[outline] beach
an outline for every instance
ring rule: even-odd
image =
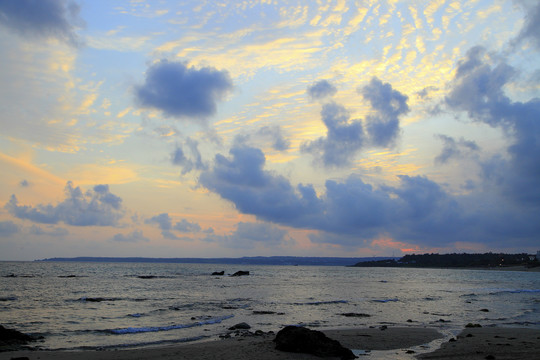
[[[379,327],[369,328],[333,330],[322,331],[330,338],[337,340],[344,346],[351,349],[368,351],[361,358],[369,359],[394,358],[447,359],[530,359],[537,358],[540,351],[540,330],[528,328],[511,328],[497,327],[464,329],[458,336],[447,340],[443,334],[432,328],[398,327],[389,327],[383,330]],[[10,360],[14,358],[27,358],[31,360],[66,360],[70,359],[93,360],[97,359],[110,360],[158,359],[165,360],[199,359],[246,360],[250,359],[269,360],[299,360],[322,359],[314,355],[284,352],[275,349],[274,334],[265,334],[261,336],[239,336],[221,340],[151,348],[122,350],[64,351],[17,351],[0,353],[0,360]],[[426,348],[427,344],[437,339],[442,341],[440,348]],[[429,352],[423,354],[419,348]]]

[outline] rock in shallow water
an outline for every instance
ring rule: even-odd
[[[336,340],[330,339],[322,332],[302,327],[292,326],[287,326],[278,332],[274,341],[276,344],[276,349],[282,351],[298,353],[306,353],[315,355],[321,357],[339,357],[343,360],[351,359],[355,359],[356,357],[351,350],[344,347]]]

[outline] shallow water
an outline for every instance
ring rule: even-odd
[[[23,331],[45,337],[37,346],[47,349],[78,349],[142,347],[187,341],[196,341],[215,338],[236,323],[246,322],[252,326],[252,330],[275,331],[286,325],[303,325],[313,328],[341,328],[388,325],[426,326],[439,328],[448,334],[459,331],[469,322],[483,325],[540,327],[540,273],[467,270],[366,268],[291,266],[255,266],[191,264],[0,262],[0,324]],[[239,270],[249,270],[251,275],[238,277],[209,275],[221,269],[229,275]]]

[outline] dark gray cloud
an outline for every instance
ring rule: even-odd
[[[187,67],[185,63],[162,60],[148,67],[144,84],[135,88],[135,96],[138,103],[141,107],[161,110],[166,117],[204,119],[216,113],[218,101],[222,100],[233,87],[232,81],[227,71],[219,71],[211,67],[204,67],[200,69]]]
[[[223,246],[230,248],[243,249],[252,249],[258,244],[267,247],[275,248],[291,240],[286,236],[288,231],[278,228],[277,226],[265,223],[249,223],[239,222],[237,226],[236,230],[230,234],[224,235],[211,235],[205,238],[205,241],[218,243]]]
[[[202,231],[200,225],[194,222],[190,222],[184,219],[178,222],[176,222],[173,227],[172,220],[168,213],[162,213],[146,220],[145,223],[150,224],[157,224],[161,230],[163,237],[170,239],[176,240],[181,239],[176,235],[171,231],[174,231],[194,233]]]
[[[26,205],[19,205],[16,196],[12,195],[9,201],[5,204],[4,208],[12,215],[18,218],[46,224],[55,224],[62,222],[69,225],[78,226],[115,226],[124,214],[122,207],[122,199],[109,191],[108,185],[98,185],[84,193],[79,187],[73,187],[72,182],[68,182],[65,188],[66,199],[56,205],[48,204],[46,205],[40,204],[34,207]]]
[[[30,186],[30,183],[25,179],[23,180],[18,184],[22,187],[26,187]]]
[[[520,32],[514,41],[516,43],[524,41],[530,41],[536,49],[540,49],[540,3],[534,0],[530,2],[522,1],[525,12],[525,21],[523,26]]]
[[[200,183],[207,188],[233,203],[239,211],[256,216],[262,220],[293,227],[315,229],[337,234],[354,235],[361,239],[370,239],[382,233],[392,232],[397,237],[415,237],[415,241],[430,240],[436,229],[442,228],[450,235],[449,226],[443,219],[457,220],[457,206],[445,192],[435,183],[425,178],[401,177],[402,187],[397,188],[387,187],[376,189],[365,183],[358,177],[352,176],[342,182],[328,180],[325,185],[326,191],[323,195],[318,196],[311,185],[300,185],[293,187],[288,180],[263,169],[265,158],[259,149],[244,147],[231,149],[231,160],[217,154],[213,169],[201,174]],[[439,236],[440,241],[449,241],[443,236]]]
[[[369,135],[371,143],[377,146],[385,147],[393,145],[399,134],[399,117],[409,112],[409,108],[407,104],[408,97],[393,89],[389,83],[385,83],[374,77],[369,84],[357,90],[370,102],[372,108],[375,110],[375,114],[371,115],[366,118],[366,130]]]
[[[358,90],[370,103],[374,113],[366,117],[364,126],[361,120],[351,120],[349,111],[343,106],[333,102],[324,104],[321,113],[321,117],[327,129],[327,135],[301,145],[301,151],[313,154],[315,161],[321,163],[327,167],[342,167],[350,164],[357,152],[369,145],[383,147],[392,146],[400,134],[399,117],[408,112],[407,97],[396,90],[388,83],[383,83],[378,78],[373,78],[368,84]]]
[[[115,235],[114,236],[111,240],[117,242],[126,242],[130,243],[141,242],[149,242],[150,240],[143,235],[142,231],[138,230],[134,230],[134,231],[130,233],[125,235],[120,233]]]
[[[399,185],[375,187],[362,181],[360,177],[353,175],[343,180],[326,180],[324,191],[318,196],[312,185],[306,184],[293,185],[285,178],[264,169],[265,157],[259,149],[240,145],[230,150],[230,157],[216,156],[213,167],[201,174],[200,184],[234,204],[239,212],[254,215],[259,219],[279,225],[316,230],[324,232],[314,237],[312,241],[341,243],[349,246],[382,236],[389,236],[399,241],[426,246],[446,246],[457,241],[505,244],[511,233],[515,241],[530,245],[540,230],[540,223],[530,220],[540,215],[538,211],[532,212],[516,206],[501,206],[501,196],[485,193],[475,188],[472,194],[459,196],[448,193],[442,186],[423,176],[399,176]],[[506,218],[507,223],[498,224]]]
[[[312,212],[318,212],[315,192],[312,187],[304,187],[300,185],[297,192],[285,177],[277,175],[263,169],[265,162],[265,156],[261,150],[243,145],[239,145],[230,150],[231,159],[227,158],[220,154],[215,155],[214,165],[211,169],[201,173],[199,180],[200,184],[235,204],[236,208],[243,213],[255,214],[262,219],[278,223],[299,222],[299,217],[306,217]]]
[[[176,223],[173,228],[174,230],[186,233],[194,233],[202,231],[200,225],[194,222],[187,221],[186,219],[182,219],[181,221],[177,222]]]
[[[435,163],[441,164],[445,164],[454,159],[459,159],[470,154],[472,152],[476,152],[480,150],[477,144],[473,141],[466,140],[463,138],[456,140],[449,136],[438,134],[440,135],[435,135],[443,141],[443,148],[441,152],[435,159]]]
[[[329,167],[336,166],[336,167],[348,165],[356,153],[361,149],[364,144],[364,133],[361,121],[357,120],[350,120],[350,112],[343,106],[333,102],[323,105],[321,113],[322,119],[327,129],[327,136],[302,144],[301,150],[312,154],[317,162],[321,162],[325,166]]]
[[[160,228],[162,230],[170,230],[172,227],[172,220],[168,214],[169,213],[162,213],[160,214],[152,217],[146,220],[145,221],[146,224],[157,224]]]
[[[525,102],[514,102],[504,94],[504,86],[514,79],[517,70],[499,59],[492,62],[485,50],[480,47],[475,47],[468,52],[466,58],[460,62],[452,88],[446,99],[447,104],[452,110],[465,111],[472,120],[503,129],[511,144],[506,148],[507,156],[500,154],[482,164],[485,180],[499,188],[501,192],[521,202],[528,203],[536,207],[540,207],[540,163],[540,122],[540,99],[534,98]]]
[[[0,237],[7,237],[15,234],[19,232],[19,228],[18,227],[14,222],[10,221],[0,221]]]
[[[36,38],[40,39],[45,38],[56,38],[72,45],[78,45],[80,42],[76,33],[76,28],[84,24],[78,16],[80,9],[78,5],[73,1],[59,0],[2,0],[0,3],[0,24],[25,37]]]
[[[337,88],[331,83],[327,80],[321,80],[308,87],[307,92],[311,99],[316,100],[320,100],[335,95],[337,92]]]
[[[207,165],[203,163],[201,155],[198,149],[198,142],[188,137],[183,144],[177,144],[175,151],[171,155],[171,160],[173,164],[182,167],[182,173],[183,175],[193,170],[203,170],[207,169]],[[188,149],[188,156],[184,150],[184,149]]]

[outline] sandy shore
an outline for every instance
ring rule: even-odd
[[[187,344],[148,349],[68,352],[64,351],[21,351],[0,353],[0,360],[25,357],[31,360],[64,360],[73,359],[92,360],[96,359],[111,360],[133,360],[152,359],[169,360],[198,359],[247,360],[255,359],[262,360],[316,360],[321,358],[306,354],[298,354],[282,352],[274,349],[273,334],[264,336],[238,337],[217,341]],[[457,341],[447,342],[438,350],[428,354],[420,355],[420,359],[485,359],[489,354],[496,359],[528,359],[537,358],[540,353],[540,330],[526,329],[491,328],[480,328],[476,329],[467,329],[460,334]],[[428,343],[443,336],[436,330],[423,328],[390,327],[384,331],[378,328],[338,330],[323,330],[326,335],[341,342],[346,347],[359,350],[385,350],[398,349],[403,354],[411,347]],[[373,356],[368,355],[360,357],[368,359]]]
[[[487,328],[476,328],[466,329],[461,332],[454,341],[446,342],[437,350],[427,354],[423,354],[418,357],[420,359],[446,359],[459,360],[472,359],[470,360],[481,359],[513,360],[516,359],[540,359],[540,329],[520,328],[510,328],[491,327]]]

